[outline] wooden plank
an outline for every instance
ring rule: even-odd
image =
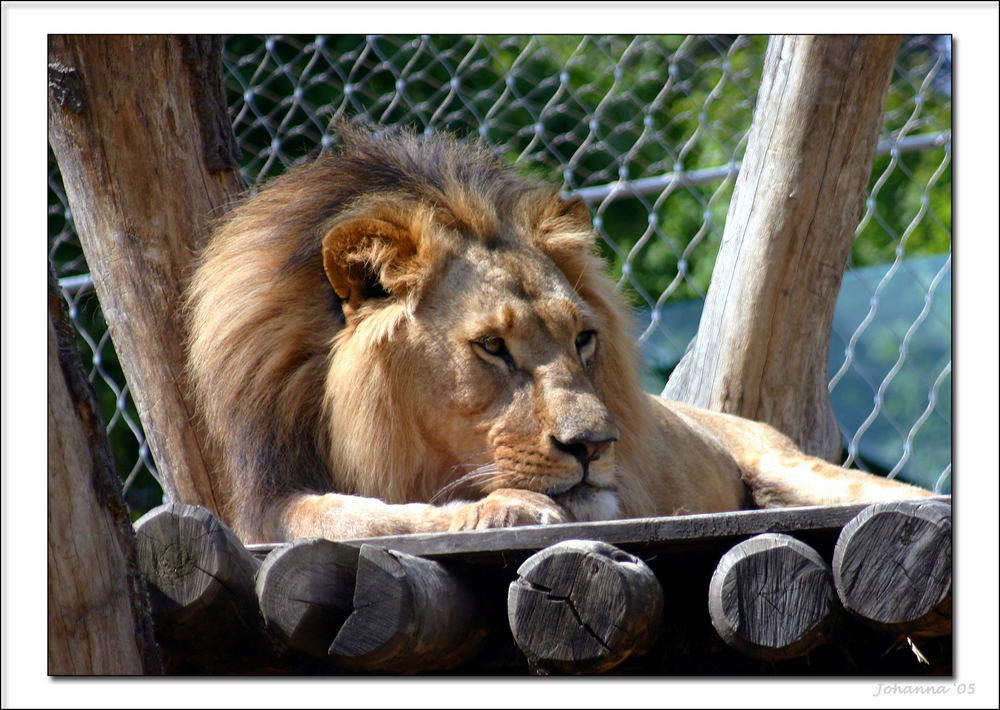
[[[778,661],[802,655],[829,639],[839,605],[835,593],[829,566],[814,549],[787,535],[770,533],[756,536],[735,546],[722,557],[710,582],[708,604],[713,625],[725,642],[741,652],[766,661]]]
[[[170,673],[336,673],[351,670],[406,673],[455,669],[483,674],[523,671],[532,648],[530,671],[595,672],[603,659],[590,653],[583,640],[600,638],[610,650],[625,648],[629,653],[609,672],[631,674],[702,675],[709,672],[813,674],[818,671],[920,674],[950,669],[950,637],[917,639],[931,666],[917,664],[912,653],[890,652],[895,632],[871,626],[847,613],[838,616],[838,644],[821,645],[802,656],[766,660],[727,648],[712,625],[705,598],[716,561],[750,530],[761,527],[790,527],[804,539],[820,539],[823,559],[829,560],[844,520],[850,520],[858,505],[831,508],[793,509],[593,524],[570,524],[519,530],[521,547],[495,549],[497,543],[507,544],[517,529],[388,538],[396,541],[429,536],[442,554],[432,561],[382,547],[304,540],[277,546],[255,546],[255,555],[271,548],[277,558],[288,550],[311,545],[336,552],[321,564],[341,564],[349,573],[361,559],[350,605],[353,622],[341,624],[330,655],[322,659],[311,646],[308,656],[265,634],[246,634],[245,622],[232,619],[222,623],[209,608],[172,625],[170,617],[156,617],[158,634],[163,628],[187,643],[166,645]],[[555,537],[596,533],[600,530],[613,537],[641,538],[634,556],[642,559],[670,595],[660,617],[639,625],[659,635],[649,652],[636,630],[614,637],[629,621],[602,628],[601,623],[615,614],[616,582],[607,570],[596,586],[575,566],[583,578],[566,581],[574,565],[566,565],[555,581],[520,576],[536,599],[537,613],[511,612],[510,587],[517,563],[531,556],[530,547]],[[327,586],[328,575],[303,571],[296,583],[284,585],[293,619],[286,642],[299,632],[309,633],[307,614],[296,616],[297,601],[320,602],[333,592],[308,585]],[[567,616],[554,637],[549,632],[562,598],[572,599],[576,634]],[[337,629],[338,619],[318,632],[319,644]],[[479,541],[457,551],[446,543],[456,540]],[[511,631],[513,623],[530,630],[516,641]],[[560,640],[575,653],[560,663]],[[659,530],[660,540],[645,541],[641,536]],[[175,666],[179,652],[185,652],[186,667]],[[577,542],[568,545],[602,547],[601,542]],[[624,549],[611,558],[613,563],[626,560]],[[337,603],[346,608],[345,586]],[[205,536],[193,527],[185,537]],[[224,638],[227,630],[244,636]],[[713,537],[698,537],[711,529]],[[455,595],[466,600],[455,605]]]
[[[823,533],[835,537],[842,527],[865,508],[865,504],[754,510],[720,513],[541,526],[527,526],[487,530],[440,533],[421,533],[342,541],[348,545],[373,544],[419,556],[438,559],[456,559],[469,562],[497,563],[507,557],[514,560],[565,540],[582,539],[605,542],[635,553],[651,554],[667,551],[693,551],[699,547],[735,544],[740,539],[767,532],[795,533],[800,532]],[[256,544],[247,547],[256,555],[265,556],[276,544]],[[941,496],[924,500],[938,500],[950,503],[950,496]]]
[[[570,539],[549,547],[533,555],[520,566],[517,578],[509,586],[507,609],[511,632],[534,672],[599,673],[610,670],[629,657],[647,652],[657,639],[664,605],[663,591],[653,572],[642,560],[606,543]]]

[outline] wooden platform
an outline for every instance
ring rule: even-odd
[[[202,508],[173,504],[151,511],[136,524],[141,565],[150,585],[157,634],[171,672],[185,674],[276,673],[311,674],[372,673],[504,674],[593,673],[677,675],[917,675],[951,673],[951,497],[916,502],[801,508],[431,534],[416,534],[334,542],[316,539],[244,547],[226,527]]]

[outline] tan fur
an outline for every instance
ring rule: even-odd
[[[223,514],[245,541],[280,540],[303,536],[343,538],[382,534],[731,510],[744,506],[748,485],[758,506],[926,495],[924,491],[808,458],[769,426],[656,398],[641,391],[626,306],[603,270],[585,205],[517,177],[482,149],[441,137],[427,138],[396,130],[377,137],[371,129],[343,127],[344,149],[277,179],[232,211],[206,248],[189,290],[189,370],[207,427],[225,455],[220,484],[232,493]]]

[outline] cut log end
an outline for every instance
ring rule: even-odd
[[[642,560],[604,542],[571,540],[552,545],[529,558],[518,570],[518,578],[510,585],[508,595],[508,619],[515,640],[534,669],[575,673],[599,673],[613,668],[630,656],[645,653],[651,648],[659,632],[664,603],[662,590],[653,573]]]
[[[229,596],[243,600],[253,599],[254,579],[259,562],[248,553],[230,529],[203,507],[174,503],[154,508],[135,523],[139,567],[151,585],[150,600],[154,615],[181,618],[212,606],[220,596]]]
[[[950,633],[950,600],[952,577],[951,506],[941,501],[910,500],[874,504],[861,512],[843,528],[836,545],[833,560],[833,577],[837,592],[845,608],[871,625],[897,632],[943,635]]]
[[[829,637],[836,608],[836,600],[829,568],[817,552],[807,545],[784,534],[762,534],[736,545],[722,557],[711,580],[709,590],[709,609],[713,626],[727,644],[744,654],[769,661],[776,661],[803,655],[822,643]]]

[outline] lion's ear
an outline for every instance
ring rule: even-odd
[[[592,225],[591,215],[586,203],[580,196],[574,196],[568,199],[559,199],[559,212],[570,222],[582,226],[586,229],[590,229]]]
[[[345,316],[351,315],[367,299],[406,295],[418,276],[415,260],[417,248],[413,234],[406,228],[388,221],[376,218],[352,218],[335,225],[322,240],[323,266],[330,284],[341,300]]]
[[[557,195],[549,194],[534,204],[534,230],[539,246],[560,265],[567,259],[574,259],[579,255],[592,251],[595,247],[595,237],[589,210],[585,202],[579,197],[563,199]]]
[[[578,196],[565,199],[555,195],[547,195],[535,205],[535,217],[536,227],[541,233],[546,234],[558,232],[589,232],[592,226],[591,216],[588,208],[584,200]]]

